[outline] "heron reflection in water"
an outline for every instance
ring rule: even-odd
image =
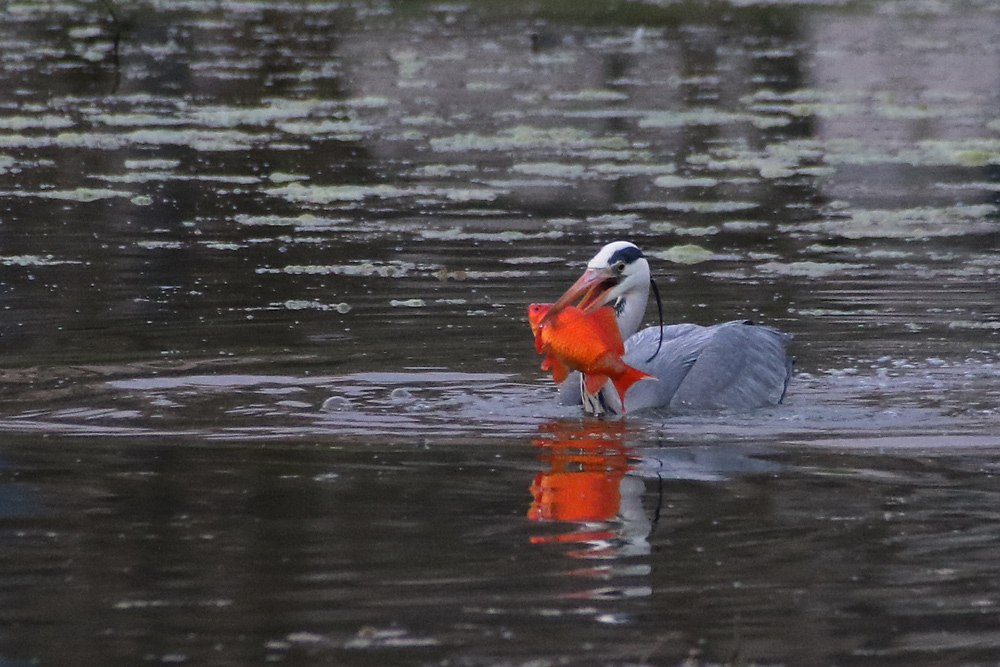
[[[540,448],[539,458],[547,467],[536,474],[530,486],[532,499],[527,515],[533,522],[573,524],[566,532],[533,536],[532,543],[564,543],[585,546],[569,551],[567,555],[582,558],[601,558],[645,555],[650,552],[649,538],[659,522],[669,480],[719,482],[740,475],[772,473],[781,469],[778,464],[756,457],[759,452],[754,448],[721,444],[702,445],[628,446],[625,440],[639,433],[629,430],[624,422],[586,419],[582,421],[556,421],[542,426],[533,444]]]

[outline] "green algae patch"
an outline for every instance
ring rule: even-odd
[[[519,163],[512,166],[512,171],[524,174],[555,178],[572,179],[586,177],[589,171],[582,165],[553,162],[540,162],[536,163]]]
[[[542,149],[578,150],[599,148],[621,150],[628,147],[627,139],[616,136],[596,136],[584,130],[569,127],[553,128],[541,128],[529,126],[518,126],[497,132],[494,136],[475,133],[466,133],[445,137],[430,139],[430,147],[437,152],[463,152],[504,151]]]
[[[618,91],[599,89],[586,89],[574,92],[566,92],[554,93],[549,96],[549,100],[558,101],[591,102],[615,102],[628,100],[629,96],[625,93]]]
[[[780,262],[774,261],[758,265],[754,268],[763,272],[786,276],[812,278],[821,278],[835,274],[851,272],[857,272],[865,268],[865,264],[806,261],[788,262]]]
[[[412,197],[422,197],[434,200],[445,200],[462,202],[473,201],[490,201],[503,194],[504,190],[493,188],[435,188],[427,186],[415,186],[399,187],[381,184],[377,185],[336,185],[326,186],[291,183],[284,186],[265,189],[265,194],[286,199],[292,202],[314,204],[328,204],[338,202],[361,202],[368,199],[380,199],[385,200]]]
[[[151,158],[149,159],[126,159],[124,165],[126,170],[161,171],[167,171],[175,169],[181,165],[180,160],[172,159]]]
[[[914,142],[869,140],[850,138],[832,138],[824,140],[803,140],[789,142],[788,146],[799,150],[820,152],[827,165],[862,165],[901,164],[920,167],[954,166],[976,168],[992,164],[1000,164],[1000,139],[992,138],[948,139],[934,139]]]
[[[704,262],[711,259],[715,256],[713,252],[701,246],[694,244],[675,245],[663,251],[655,251],[651,253],[654,257],[678,264],[692,265]]]
[[[0,256],[0,264],[7,266],[34,267],[43,267],[74,264],[82,264],[82,262],[73,260],[59,259],[51,255],[29,255]]]
[[[893,238],[915,240],[930,238],[992,233],[997,231],[997,223],[988,217],[996,214],[997,210],[994,205],[957,205],[949,207],[920,207],[896,210],[874,209],[854,211],[848,219],[836,219],[806,224],[796,228],[801,231],[816,232],[853,239],[872,238]]]
[[[653,176],[671,174],[676,171],[676,165],[673,163],[648,163],[626,162],[622,163],[606,162],[591,165],[591,170],[601,175],[610,176]]]
[[[683,110],[670,110],[649,112],[637,122],[640,128],[676,128],[690,126],[711,126],[745,122],[751,124],[759,129],[765,129],[785,126],[791,123],[790,119],[784,116],[728,112],[706,107],[697,109]]]
[[[664,188],[703,187],[713,187],[719,183],[718,179],[707,177],[684,177],[668,174],[654,179],[654,185]]]
[[[345,120],[322,120],[316,121],[306,120],[278,122],[275,126],[280,131],[295,135],[316,136],[336,136],[354,138],[376,131],[376,127],[359,121]]]
[[[319,204],[329,203],[339,201],[361,201],[367,198],[378,198],[383,199],[421,194],[421,191],[387,185],[345,185],[323,186],[309,186],[298,183],[292,183],[285,186],[265,189],[265,193],[272,196],[281,197],[289,201]]]
[[[400,278],[408,276],[416,267],[415,263],[400,261],[393,261],[376,263],[372,261],[362,261],[352,264],[322,265],[289,265],[278,268],[258,268],[257,272],[263,274],[310,275],[335,275],[365,277]]]
[[[975,329],[1000,331],[1000,321],[991,320],[983,321],[961,320],[954,320],[947,325],[952,329]]]
[[[331,303],[326,303],[316,300],[309,300],[291,299],[278,304],[271,304],[274,306],[279,306],[287,310],[296,311],[304,310],[333,311],[341,314],[345,314],[351,310],[351,306],[347,302]]]
[[[19,116],[10,116],[0,117],[0,129],[16,131],[44,129],[45,130],[56,129],[60,129],[73,126],[74,122],[70,119],[62,116],[53,115],[27,116],[17,115]]]
[[[430,240],[493,242],[502,242],[507,243],[539,239],[559,239],[565,234],[559,231],[553,231],[534,233],[528,233],[514,230],[491,232],[475,232],[467,231],[460,227],[455,227],[450,229],[440,230],[420,230],[418,234],[420,238]]]
[[[55,190],[36,192],[21,192],[7,193],[25,197],[35,197],[85,203],[120,197],[131,199],[135,193],[118,190],[95,188],[81,188],[70,190]]]
[[[675,211],[695,213],[703,213],[707,214],[716,213],[725,213],[738,212],[750,210],[758,207],[757,202],[741,201],[678,201],[664,203],[664,208]]]

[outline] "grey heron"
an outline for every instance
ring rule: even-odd
[[[651,278],[649,263],[639,248],[631,242],[617,241],[604,246],[590,261],[584,273],[552,306],[553,312],[580,299],[578,306],[588,311],[609,303],[614,307],[621,336],[625,341],[624,362],[657,378],[635,383],[626,394],[624,408],[610,381],[595,394],[587,392],[579,373],[571,374],[560,387],[559,399],[564,405],[582,404],[585,411],[596,415],[613,414],[660,407],[678,410],[745,410],[779,404],[783,398],[790,378],[792,362],[784,351],[792,336],[747,320],[736,320],[709,326],[681,324],[640,328],[648,300]]]

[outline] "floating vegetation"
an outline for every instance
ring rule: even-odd
[[[74,125],[74,121],[67,117],[54,115],[26,116],[19,115],[17,116],[0,116],[0,129],[18,131],[44,129],[49,130],[70,127]]]
[[[357,121],[335,121],[331,120],[309,121],[302,120],[293,122],[282,122],[277,124],[276,128],[284,132],[291,134],[313,136],[320,136],[327,135],[340,136],[346,139],[359,139],[366,134],[377,130],[376,126]]]
[[[521,163],[513,165],[511,170],[520,173],[557,178],[567,178],[571,179],[584,177],[588,175],[588,170],[583,165],[551,162],[544,162],[540,163]]]
[[[345,218],[332,218],[306,213],[295,216],[238,214],[233,218],[238,224],[250,226],[262,226],[293,227],[311,230],[318,230],[335,229],[351,221]]]
[[[176,130],[159,128],[138,130],[119,136],[123,146],[133,144],[159,146],[166,145],[188,146],[198,151],[213,152],[249,150],[259,141],[263,141],[264,137],[234,130],[220,131],[181,129]]]
[[[565,258],[560,257],[542,256],[523,256],[521,257],[516,257],[506,258],[502,260],[504,263],[518,265],[529,264],[543,264],[560,263],[565,261]]]
[[[401,278],[406,276],[417,267],[414,263],[393,260],[385,263],[376,263],[368,261],[363,261],[356,264],[336,265],[290,265],[280,268],[259,268],[256,272],[273,274],[278,273],[289,275],[338,275],[367,277],[372,276],[387,278]]]
[[[81,187],[71,190],[48,190],[33,192],[21,191],[6,192],[2,195],[24,197],[35,197],[47,199],[54,199],[79,202],[90,202],[119,197],[132,198],[134,193],[123,191],[106,189]]]
[[[954,329],[975,329],[1000,331],[1000,321],[991,320],[983,321],[956,320],[949,322],[948,327]]]
[[[69,149],[74,148],[100,150],[116,150],[131,146],[181,146],[204,152],[243,151],[253,148],[257,143],[265,141],[269,137],[233,130],[170,129],[158,127],[127,132],[64,132],[53,135],[0,134],[0,147],[31,148],[52,148]]]
[[[654,180],[654,185],[665,188],[698,187],[712,187],[718,184],[718,179],[707,177],[684,177],[673,175],[665,175],[659,177]]]
[[[596,136],[582,129],[570,127],[554,128],[540,128],[528,126],[518,126],[505,129],[492,136],[475,133],[465,133],[448,137],[434,138],[430,140],[430,145],[433,150],[439,152],[513,151],[532,150],[545,150],[590,149],[599,148],[619,150],[629,147],[627,140],[619,136]]]
[[[148,250],[174,250],[183,248],[184,244],[179,241],[164,241],[144,240],[137,242],[136,245],[140,248]]]
[[[360,202],[367,199],[393,199],[409,197],[427,197],[455,201],[490,201],[503,194],[503,190],[492,188],[438,188],[425,186],[400,187],[388,185],[334,185],[330,186],[312,185],[305,185],[296,182],[285,186],[265,189],[266,194],[294,202],[316,204],[327,204],[337,202]]]
[[[742,145],[723,145],[708,153],[689,155],[686,162],[710,171],[755,171],[761,178],[770,179],[788,178],[796,175],[823,176],[835,173],[835,168],[818,164],[824,157],[823,151],[810,144],[801,142],[772,143],[759,151],[750,150]]]
[[[726,213],[750,210],[758,207],[758,203],[746,201],[673,201],[664,203],[663,207],[669,210],[685,212],[710,214],[713,213]]]
[[[476,166],[469,164],[430,164],[421,166],[414,171],[415,176],[429,178],[442,178],[451,176],[457,174],[462,174],[471,173],[476,171]]]
[[[656,175],[673,173],[676,169],[675,163],[645,163],[631,161],[623,163],[599,163],[590,166],[590,169],[600,175],[615,176]]]
[[[843,87],[835,89],[804,88],[788,91],[761,90],[740,99],[749,110],[788,114],[795,117],[814,117],[826,119],[857,118],[866,118],[879,121],[908,121],[940,118],[953,120],[960,118],[975,118],[980,116],[980,110],[987,97],[981,94],[947,90],[923,89],[907,90],[905,94],[899,94],[896,90],[859,88],[853,89]]]
[[[734,221],[729,221],[722,223],[722,227],[727,231],[736,232],[751,232],[766,229],[772,225],[770,223],[761,221],[749,221],[738,220]]]
[[[920,207],[896,210],[872,209],[853,211],[849,218],[823,221],[787,228],[802,231],[822,233],[854,239],[869,238],[893,238],[917,240],[938,237],[992,233],[998,230],[998,223],[988,216],[996,215],[998,209],[992,205],[958,205],[947,207]]]
[[[745,113],[735,113],[722,111],[709,107],[698,109],[655,111],[646,113],[638,122],[639,127],[646,128],[673,128],[697,125],[722,125],[740,122],[746,122],[759,129],[773,128],[787,126],[791,121],[788,117],[780,116]]]
[[[509,242],[537,239],[555,239],[560,238],[565,234],[560,231],[554,231],[530,233],[514,230],[498,232],[477,232],[467,231],[460,227],[456,227],[444,230],[431,230],[427,229],[418,231],[418,236],[424,239],[441,240],[455,240],[489,242],[490,241],[511,243]]]
[[[334,311],[342,314],[346,314],[351,310],[351,306],[345,302],[331,304],[325,303],[315,300],[296,300],[292,299],[281,303],[280,306],[288,310],[307,310]]]
[[[246,247],[244,244],[234,243],[226,243],[210,241],[200,243],[202,246],[209,249],[223,251],[235,251],[240,250]]]
[[[148,159],[126,159],[124,165],[126,170],[140,170],[167,171],[175,169],[181,165],[180,160],[155,158]]]
[[[807,261],[787,262],[780,262],[774,261],[758,265],[754,268],[762,272],[788,276],[812,278],[821,278],[840,273],[855,273],[866,268],[864,264]]]
[[[715,256],[713,252],[695,244],[675,245],[667,250],[649,253],[655,257],[670,262],[689,265],[695,264],[710,260]]]
[[[628,100],[629,96],[625,93],[620,91],[601,89],[588,89],[574,92],[562,92],[549,95],[549,99],[555,101],[612,102]]]
[[[458,281],[460,282],[465,280],[469,277],[467,271],[463,269],[455,270],[449,270],[444,267],[442,267],[433,273],[434,277],[442,282],[453,281]]]
[[[82,262],[72,260],[58,259],[51,255],[13,255],[11,256],[0,256],[0,264],[7,266],[40,267],[73,264],[82,264]]]
[[[282,172],[272,172],[267,177],[268,180],[273,183],[284,183],[309,180],[310,176],[299,174],[294,174]]]
[[[660,233],[670,233],[687,236],[706,236],[718,234],[720,231],[720,227],[715,225],[699,226],[684,225],[672,222],[657,222],[650,225],[652,231]]]
[[[804,155],[820,153],[824,162],[830,165],[861,165],[902,164],[920,167],[953,166],[972,168],[1000,163],[1000,139],[993,138],[945,139],[932,139],[914,142],[898,140],[894,141],[877,138],[848,138],[834,137],[826,139],[795,140],[784,144],[785,148],[794,151],[801,151]]]
[[[266,189],[265,193],[272,196],[282,197],[290,201],[322,204],[337,201],[359,201],[369,198],[390,198],[430,194],[427,189],[402,188],[388,185],[343,185],[327,186],[305,185],[298,183],[292,183],[286,186]]]

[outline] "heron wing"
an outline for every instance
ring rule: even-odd
[[[724,409],[745,410],[780,403],[790,376],[791,363],[784,350],[792,337],[775,329],[740,320],[707,327],[691,324],[670,325],[663,328],[663,342],[657,355],[650,360],[659,343],[659,327],[649,327],[630,337],[625,343],[624,362],[654,376],[656,380],[638,382],[628,391],[626,408],[630,413],[641,409],[667,406],[680,410]],[[559,402],[563,405],[578,405],[582,403],[578,373],[573,373],[560,385]],[[614,407],[618,400],[609,383],[601,390],[604,404]]]
[[[691,324],[668,325],[663,328],[663,342],[656,356],[650,359],[657,349],[660,337],[659,327],[649,327],[630,337],[626,343],[626,353],[623,359],[626,363],[655,377],[657,379],[638,383],[628,392],[626,408],[631,411],[668,405],[712,338],[712,328]]]
[[[757,325],[746,321],[734,321],[711,327],[712,335],[670,400],[670,406],[677,409],[725,409],[746,410],[779,403],[783,398],[790,375],[791,365],[784,349],[792,337],[770,327]]]

